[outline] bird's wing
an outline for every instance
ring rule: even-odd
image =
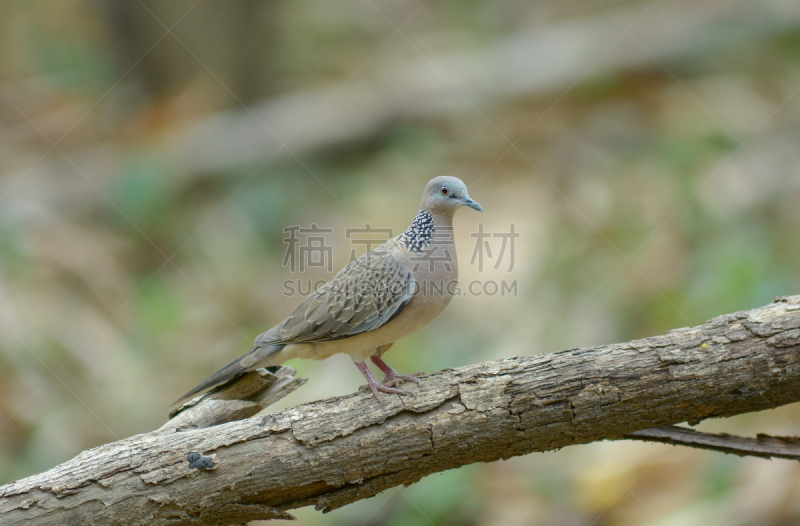
[[[396,261],[391,244],[386,244],[352,261],[331,280],[303,301],[300,305],[284,322],[256,338],[256,346],[283,343],[313,343],[340,339],[377,329],[391,320],[407,305],[413,296],[415,281],[410,271]]]

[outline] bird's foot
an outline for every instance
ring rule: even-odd
[[[382,403],[381,397],[379,392],[404,395],[409,394],[409,392],[407,391],[395,388],[396,381],[390,384],[386,382],[378,382],[374,377],[368,367],[365,363],[356,363],[356,365],[368,381],[368,385],[377,400]]]
[[[411,375],[402,375],[395,370],[385,362],[378,356],[372,356],[371,360],[385,373],[385,377],[382,383],[383,385],[391,387],[397,385],[398,381],[404,381],[413,382],[418,384],[421,381],[416,377],[423,375],[423,372],[417,372]]]
[[[374,382],[369,385],[374,395],[378,401],[381,401],[381,396],[380,398],[379,392],[383,392],[393,394],[406,395],[411,394],[407,391],[390,386],[385,383]]]
[[[398,381],[404,381],[413,382],[419,384],[420,381],[418,377],[424,374],[423,372],[417,372],[410,375],[403,375],[395,372],[394,374],[388,373],[385,377],[382,384],[388,386],[393,386],[397,385]]]

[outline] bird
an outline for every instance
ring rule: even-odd
[[[225,383],[247,372],[263,367],[274,370],[282,363],[297,358],[322,360],[338,353],[349,354],[356,366],[364,376],[376,399],[381,402],[380,393],[409,394],[396,386],[401,382],[419,382],[420,372],[403,376],[385,362],[382,357],[396,341],[415,332],[425,326],[447,307],[457,290],[457,263],[452,222],[455,211],[464,206],[483,212],[483,208],[469,196],[466,185],[458,178],[451,176],[438,176],[425,185],[419,210],[410,226],[401,234],[350,262],[330,280],[310,295],[282,322],[256,337],[253,348],[212,375],[177,400],[174,405],[197,394]],[[368,358],[386,375],[379,383],[366,364]]]

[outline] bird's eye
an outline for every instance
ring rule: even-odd
[[[448,187],[446,186],[442,186],[440,189],[440,193],[444,196],[445,196],[449,195],[450,191]]]

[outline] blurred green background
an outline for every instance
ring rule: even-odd
[[[283,296],[284,281],[301,277],[283,265],[285,226],[329,227],[334,271],[349,261],[351,245],[344,230],[369,225],[401,232],[414,217],[423,185],[436,175],[461,177],[486,213],[460,212],[456,219],[462,281],[517,280],[517,295],[463,296],[427,328],[395,345],[387,359],[401,371],[431,371],[480,361],[646,337],[768,303],[776,295],[800,294],[800,3],[781,0],[496,2],[364,0],[297,1],[207,0],[0,2],[0,484],[50,468],[90,447],[153,429],[165,422],[167,404],[248,348],[254,336],[287,316],[302,298]],[[794,461],[742,458],[650,443],[599,443],[445,472],[331,513],[297,510],[300,525],[540,525],[784,525],[800,523],[800,466]],[[281,408],[354,391],[364,380],[345,355],[320,363],[293,363],[310,382],[281,403]],[[698,425],[700,430],[800,435],[800,406]],[[489,232],[519,231],[512,265],[470,264],[479,222]],[[311,268],[301,278],[328,278],[325,268]]]

